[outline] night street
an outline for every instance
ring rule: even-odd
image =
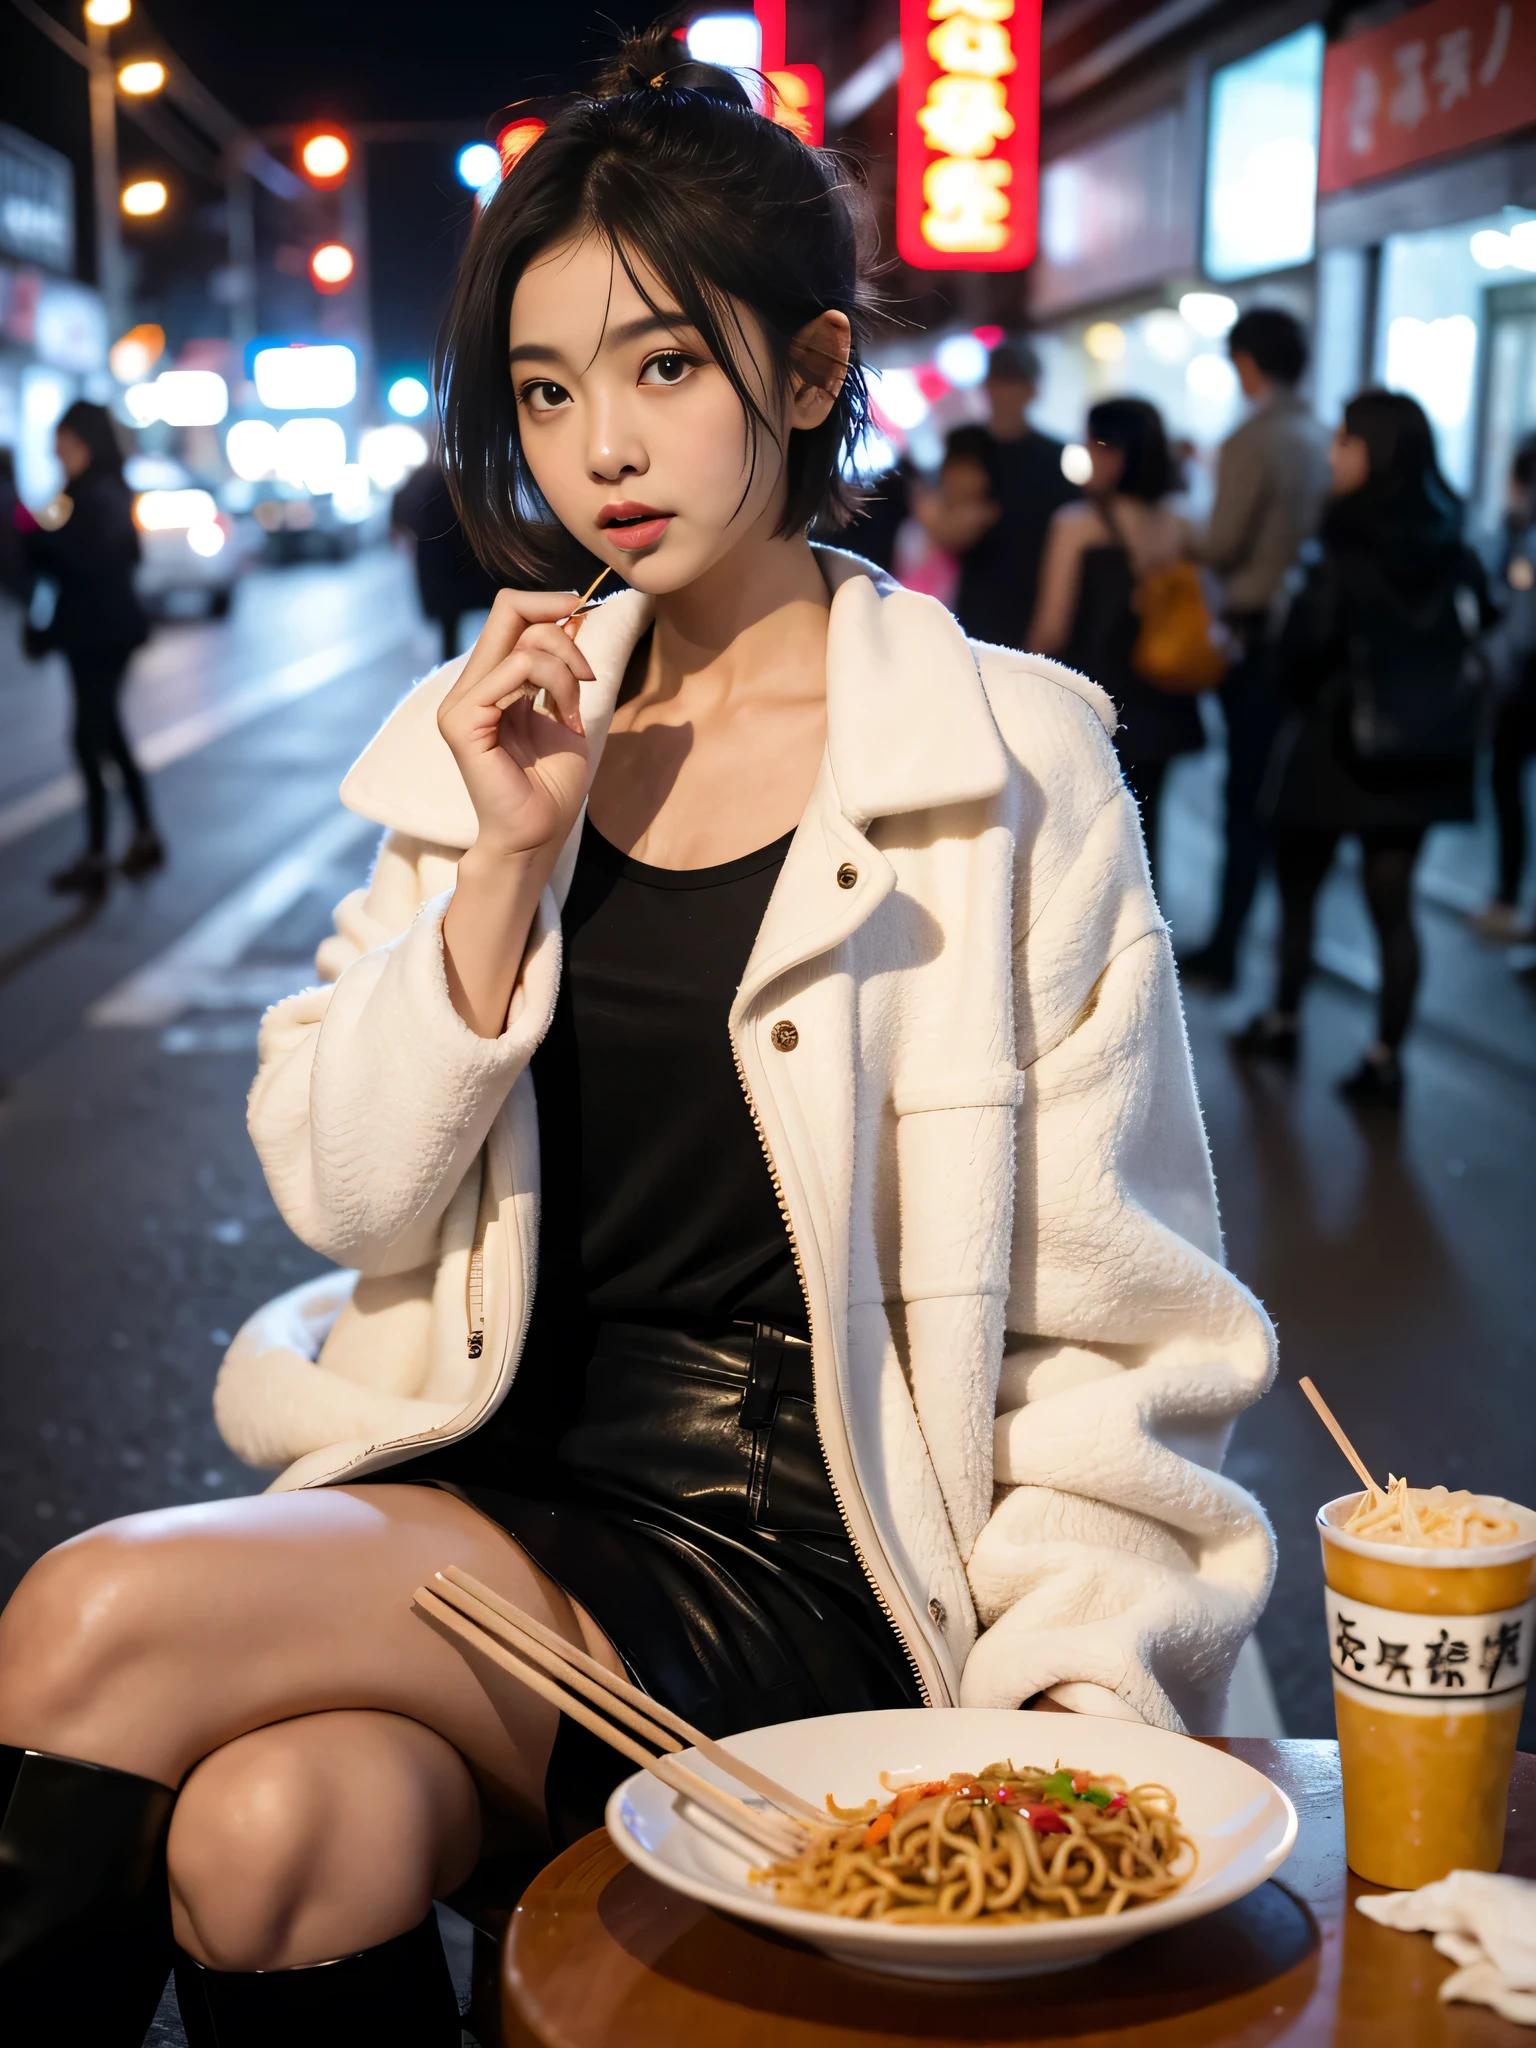
[[[71,811],[28,825],[66,769],[63,677],[11,661],[0,697],[9,783],[0,792],[0,1074],[0,1347],[9,1430],[0,1457],[4,1590],[48,1545],[113,1514],[252,1491],[262,1483],[219,1444],[210,1415],[211,1384],[228,1335],[265,1299],[322,1267],[277,1219],[243,1126],[261,1007],[306,980],[333,903],[367,872],[373,834],[335,803],[341,772],[433,650],[400,558],[378,551],[344,566],[257,573],[243,583],[231,621],[165,625],[138,659],[129,715],[151,761],[175,753],[154,779],[172,856],[166,872],[140,888],[119,883],[101,915],[82,923],[44,893],[43,876],[71,852],[79,826]],[[1191,996],[1187,1009],[1233,1266],[1277,1317],[1282,1382],[1238,1427],[1228,1468],[1263,1499],[1280,1533],[1280,1581],[1260,1633],[1287,1733],[1332,1734],[1313,1511],[1351,1481],[1294,1385],[1304,1372],[1316,1379],[1376,1467],[1527,1499],[1536,1494],[1536,1453],[1524,1420],[1536,1344],[1529,1222],[1536,1185],[1536,1036],[1532,982],[1467,937],[1452,902],[1486,854],[1478,832],[1447,830],[1431,856],[1419,912],[1429,962],[1423,1019],[1409,1052],[1411,1099],[1401,1125],[1352,1114],[1330,1090],[1368,1032],[1369,944],[1348,878],[1336,876],[1324,916],[1322,955],[1335,968],[1312,993],[1301,1074],[1246,1073],[1227,1056],[1222,1034],[1253,1005]],[[1199,936],[1213,756],[1183,770],[1170,821],[1173,923]],[[1262,994],[1270,917],[1260,916],[1247,964],[1253,1002]]]

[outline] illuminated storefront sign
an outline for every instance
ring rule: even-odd
[[[899,96],[897,226],[899,252],[906,263],[922,269],[1009,270],[1025,267],[1035,255],[1038,169],[1040,0],[901,0],[903,64]]]
[[[524,154],[545,131],[546,123],[538,118],[522,118],[503,127],[496,137],[496,147],[500,158],[501,176],[505,178]]]
[[[823,75],[816,65],[799,64],[766,71],[765,75],[772,94],[771,119],[788,128],[810,146],[819,147],[823,141],[825,96]]]
[[[1432,3],[1328,47],[1324,77],[1319,189],[1329,193],[1527,125],[1536,119],[1536,11],[1527,0],[1436,0]]]

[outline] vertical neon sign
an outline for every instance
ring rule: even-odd
[[[1035,258],[1037,239],[1040,34],[1041,0],[901,0],[903,59],[898,112],[897,240],[901,259],[918,269],[1001,270],[1022,269]]]

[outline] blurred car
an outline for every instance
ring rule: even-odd
[[[196,606],[215,618],[228,614],[236,583],[246,565],[249,552],[237,521],[220,509],[213,491],[202,485],[179,463],[165,456],[135,456],[125,467],[125,476],[134,495],[134,515],[143,554],[135,582],[141,600],[151,615],[171,615]]]
[[[382,541],[388,529],[389,500],[362,480],[359,488],[351,474],[336,491],[315,494],[301,486],[269,478],[250,488],[252,514],[263,535],[262,557],[272,563],[347,559],[361,548]]]

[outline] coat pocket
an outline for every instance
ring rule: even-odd
[[[1012,1224],[1016,1118],[1027,1080],[1017,1069],[1009,1068],[968,1076],[943,1077],[893,1090],[901,1223],[900,1291],[905,1301],[954,1295],[1007,1295]]]

